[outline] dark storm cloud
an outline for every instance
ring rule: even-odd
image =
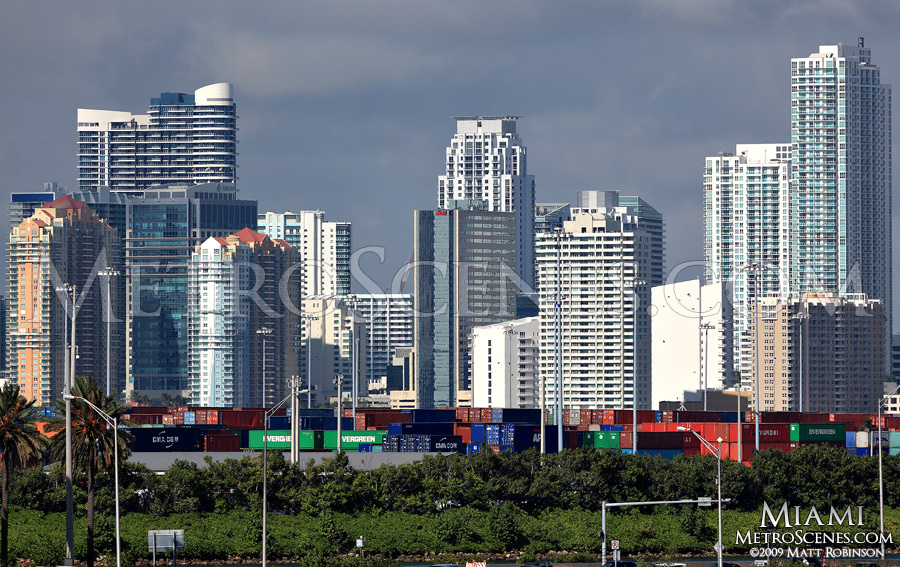
[[[354,246],[383,245],[388,251],[385,266],[366,265],[384,286],[412,249],[412,210],[435,207],[437,177],[442,171],[445,145],[456,128],[450,116],[464,114],[513,114],[523,116],[518,128],[529,150],[529,172],[536,176],[538,201],[571,201],[579,189],[616,189],[642,197],[665,213],[669,264],[702,258],[701,166],[704,156],[733,150],[736,143],[789,142],[789,58],[808,55],[821,44],[851,43],[863,35],[888,84],[900,78],[900,40],[894,32],[900,9],[894,1],[645,1],[548,3],[535,0],[512,2],[296,2],[8,3],[0,20],[2,136],[0,140],[0,174],[5,191],[33,189],[48,179],[75,187],[75,108],[86,107],[145,112],[150,97],[167,90],[188,92],[215,81],[233,82],[240,116],[239,174],[242,196],[259,199],[261,210],[322,208],[330,219],[354,222]]]

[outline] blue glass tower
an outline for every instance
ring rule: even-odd
[[[166,185],[145,190],[144,196],[127,201],[126,272],[129,288],[128,352],[129,358],[127,392],[139,391],[157,400],[164,394],[171,396],[188,395],[187,271],[190,254],[194,247],[211,236],[225,236],[256,225],[257,202],[252,200],[238,200],[235,185],[224,183],[211,183],[200,185]]]

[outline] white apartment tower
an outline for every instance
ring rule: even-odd
[[[539,317],[531,317],[497,324],[475,327],[472,331],[472,407],[513,408],[535,408],[540,406],[539,358],[540,330]]]
[[[734,363],[748,376],[752,375],[753,338],[751,333],[752,301],[773,294],[783,296],[789,293],[791,231],[790,214],[790,144],[737,144],[735,154],[723,153],[706,158],[704,177],[704,207],[706,284],[731,284],[734,313]]]
[[[562,407],[569,408],[627,409],[634,407],[636,394],[637,409],[649,409],[651,401],[651,338],[649,306],[650,289],[647,283],[652,278],[653,237],[641,227],[623,231],[623,221],[606,214],[583,213],[564,223],[563,232],[537,234],[536,251],[539,271],[540,321],[540,370],[545,383],[545,399],[549,408],[556,402],[556,365],[561,362]],[[557,360],[557,336],[562,346]]]
[[[151,99],[148,115],[134,115],[126,111],[83,109],[77,111],[79,190],[96,191],[105,185],[112,191],[139,195],[142,190],[154,185],[176,183],[196,184],[236,182],[237,131],[236,122],[237,118],[231,83],[217,83],[197,89],[193,94],[165,93]]]
[[[247,228],[226,237],[210,237],[193,250],[188,266],[188,382],[192,404],[209,407],[271,407],[289,393],[288,379],[299,373],[298,350],[299,321],[295,311],[299,305],[295,282],[297,274],[291,270],[297,259],[296,252],[283,240],[274,240]]]
[[[791,61],[792,196],[791,211],[793,227],[791,285],[792,292],[865,293],[868,298],[881,300],[888,315],[886,337],[891,337],[890,324],[892,290],[891,193],[892,189],[891,110],[891,87],[881,83],[879,67],[872,62],[871,53],[860,37],[857,46],[833,45],[820,46],[818,52]],[[890,347],[886,339],[885,352]]]
[[[351,222],[341,221],[326,221],[324,210],[276,213],[270,212],[258,214],[257,230],[273,239],[283,239],[299,253],[301,262],[300,297],[324,295],[345,295],[350,293]]]
[[[355,294],[337,298],[348,304],[354,312],[358,320],[362,320],[367,328],[367,349],[368,355],[364,360],[363,368],[364,380],[370,385],[387,376],[388,369],[398,348],[411,348],[414,344],[413,335],[414,331],[413,304],[412,294]]]
[[[469,117],[456,117],[457,131],[446,150],[446,164],[445,174],[438,177],[438,209],[452,208],[451,201],[487,201],[489,211],[516,212],[516,250],[517,272],[527,285],[533,287],[534,237],[533,230],[535,198],[535,185],[534,176],[528,174],[526,149],[516,131],[518,116],[473,116]]]

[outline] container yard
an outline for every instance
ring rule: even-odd
[[[540,409],[448,408],[425,410],[394,410],[383,408],[357,408],[355,417],[346,407],[341,422],[341,449],[347,452],[459,453],[465,455],[485,451],[500,453],[506,451],[518,452],[540,448]],[[133,407],[127,418],[137,425],[129,428],[134,437],[133,452],[255,452],[264,449],[264,410],[254,408]],[[757,425],[751,412],[652,411],[637,411],[637,453],[672,459],[677,455],[701,455],[711,453],[693,434],[678,428],[691,429],[721,449],[722,457],[750,464],[756,445]],[[761,412],[758,435],[760,450],[791,451],[809,443],[844,447],[849,455],[866,456],[878,453],[877,415],[863,414]],[[631,410],[599,410],[571,409],[563,411],[563,448],[587,447],[633,453],[635,428]],[[298,443],[300,451],[337,451],[337,419],[334,409],[302,409],[296,417],[300,428]],[[289,450],[291,439],[290,428],[294,417],[285,409],[269,417],[267,447],[273,450]],[[882,416],[882,451],[900,455],[900,416]],[[546,451],[557,452],[558,432],[549,411],[546,417]]]

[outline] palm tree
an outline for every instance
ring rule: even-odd
[[[19,386],[7,382],[0,390],[0,473],[2,473],[2,516],[0,516],[0,566],[8,567],[8,523],[9,501],[9,478],[12,470],[29,466],[39,461],[43,449],[46,445],[46,438],[38,431],[35,423],[36,411],[34,407],[34,400],[30,401],[21,396]]]
[[[114,432],[100,415],[81,399],[71,400],[72,419],[72,452],[75,465],[85,470],[87,475],[87,555],[86,560],[88,567],[94,567],[94,514],[95,474],[103,467],[108,469],[114,466]],[[128,405],[118,399],[118,394],[106,395],[95,380],[91,377],[77,376],[71,392],[76,398],[84,398],[111,417],[117,418],[128,409]],[[57,435],[52,438],[50,448],[54,457],[61,459],[65,457],[66,446],[65,435]],[[123,461],[131,454],[127,447],[131,435],[124,431],[118,431],[119,455]],[[59,431],[65,427],[65,417],[51,418],[50,431]],[[57,416],[65,416],[65,400],[58,399],[56,405]],[[121,425],[130,423],[120,420]]]

